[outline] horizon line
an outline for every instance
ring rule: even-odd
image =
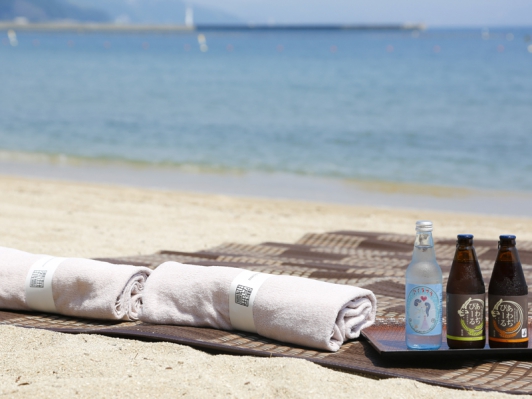
[[[97,23],[69,21],[49,22],[26,22],[0,21],[0,30],[39,31],[114,32],[120,33],[139,32],[164,32],[173,33],[216,30],[227,31],[276,31],[329,30],[421,30],[428,29],[426,25],[421,23],[387,24],[267,24],[198,24],[194,25],[176,24],[129,24],[107,23]]]

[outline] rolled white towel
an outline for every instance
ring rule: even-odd
[[[359,337],[360,331],[374,323],[376,311],[376,299],[371,291],[353,286],[334,284],[294,276],[270,275],[256,291],[252,312],[252,317],[256,332],[265,337],[285,342],[332,351],[337,351],[346,340]],[[230,314],[230,301],[233,301],[235,293],[231,291],[232,282],[244,271],[242,269],[216,266],[208,267],[188,265],[174,262],[166,262],[154,270],[146,283],[140,320],[151,323],[207,327],[229,330],[235,329]]]
[[[142,297],[145,281],[152,271],[148,268],[125,265],[117,265],[104,262],[86,259],[72,258],[61,259],[32,254],[18,250],[0,247],[0,309],[13,310],[43,310],[31,307],[27,295],[27,287],[28,275],[33,266],[37,264],[46,264],[45,259],[57,260],[57,268],[54,273],[51,281],[53,304],[56,308],[54,312],[64,315],[88,318],[116,320],[137,320],[142,303]]]

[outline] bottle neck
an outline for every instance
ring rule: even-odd
[[[432,234],[431,232],[423,232],[417,231],[416,236],[413,254],[413,260],[418,262],[422,261],[429,262],[435,262],[436,259]]]
[[[520,259],[515,245],[509,244],[504,242],[500,242],[499,245],[498,253],[497,257],[497,261],[501,262],[505,262],[520,263]]]
[[[420,231],[416,232],[415,247],[424,247],[422,248],[429,247],[434,247],[433,239],[432,237],[432,233],[430,232],[418,232]]]
[[[454,261],[459,262],[466,262],[477,261],[473,246],[471,245],[463,244],[465,245],[458,244],[457,247],[454,258]]]
[[[499,249],[490,281],[489,289],[489,293],[493,295],[512,295],[519,296],[528,294],[528,289],[516,246],[510,243],[509,245],[502,241],[499,244]]]
[[[458,240],[454,257],[449,275],[446,290],[448,294],[481,294],[485,293],[485,285],[483,281],[482,274],[474,248],[471,241],[465,240]]]

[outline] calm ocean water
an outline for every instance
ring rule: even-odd
[[[17,47],[12,47],[5,36],[0,47],[0,151],[15,151],[165,165],[211,171],[277,172],[332,178],[532,191],[532,54],[531,29],[492,29],[488,35],[478,30],[430,30],[423,32],[275,32],[205,33],[208,51],[201,52],[196,34],[163,35],[55,34],[19,33]]]

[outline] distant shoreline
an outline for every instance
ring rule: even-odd
[[[347,30],[354,31],[359,30],[363,31],[370,30],[426,30],[425,24],[377,24],[373,25],[363,24],[358,25],[354,24],[341,25],[325,24],[277,24],[273,25],[263,24],[201,24],[193,26],[181,25],[166,25],[132,24],[97,23],[59,22],[41,23],[28,23],[0,22],[0,30],[5,30],[47,32],[69,32],[88,33],[92,32],[119,33],[187,33],[199,31],[317,31],[343,31]]]

